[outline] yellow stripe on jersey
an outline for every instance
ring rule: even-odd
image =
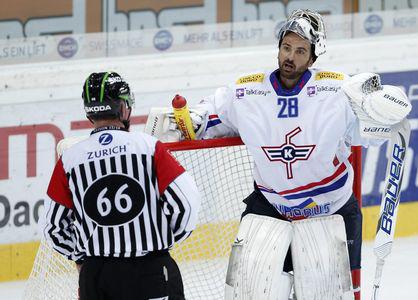
[[[265,75],[262,73],[257,73],[259,74],[254,74],[241,77],[236,81],[236,84],[243,84],[253,82],[263,82],[264,78]]]
[[[328,72],[322,71],[324,72],[318,72],[315,76],[315,80],[330,79],[339,80],[343,80],[344,78],[344,74],[342,73],[332,72]]]
[[[307,208],[313,208],[318,205],[314,202],[312,202],[306,206],[304,207]]]

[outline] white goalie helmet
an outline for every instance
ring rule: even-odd
[[[297,34],[302,38],[308,41],[313,47],[313,54],[317,57],[325,53],[326,51],[326,36],[324,23],[322,17],[319,13],[312,11],[308,9],[299,9],[292,12],[285,23],[280,30],[278,36],[280,46],[282,41],[284,37],[287,32],[293,32]]]

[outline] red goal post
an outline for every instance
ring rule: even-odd
[[[185,168],[194,177],[202,197],[202,201],[197,228],[190,237],[179,245],[175,246],[171,253],[178,263],[182,273],[186,299],[224,299],[224,285],[230,250],[238,229],[240,216],[245,207],[243,201],[253,190],[253,179],[252,175],[253,161],[239,137],[206,140],[185,141],[165,144],[172,153]],[[42,240],[26,287],[24,299],[77,299],[78,275],[74,263],[55,252],[46,242]],[[353,147],[353,163],[355,175],[353,188],[354,192],[361,205],[361,147]],[[353,283],[360,283],[360,272],[353,272]],[[358,291],[355,299],[360,299]]]
[[[354,172],[353,189],[354,194],[359,204],[360,209],[362,206],[361,182],[362,174],[362,146],[353,146],[351,147],[353,158],[352,164]],[[360,290],[361,284],[361,270],[357,269],[352,271],[352,279],[353,285],[355,292],[355,300],[360,300],[361,296]]]

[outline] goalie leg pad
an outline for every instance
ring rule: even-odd
[[[312,218],[293,222],[293,227],[294,233],[291,248],[295,280],[295,289],[297,300],[333,300],[337,299],[346,300],[350,300],[354,299],[354,295],[352,285],[345,227],[343,219],[340,215],[333,215],[324,217]]]
[[[225,299],[248,300],[253,299],[270,300],[288,300],[292,283],[291,275],[283,272],[283,268],[284,260],[290,244],[292,233],[292,226],[289,222],[265,216],[252,214],[248,214],[242,218],[237,237],[232,247],[226,279],[225,295]]]

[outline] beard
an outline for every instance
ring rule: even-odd
[[[292,80],[300,78],[303,74],[308,68],[309,66],[309,62],[301,66],[297,67],[296,66],[292,61],[288,60],[286,60],[282,62],[281,63],[279,59],[279,66],[280,76],[285,79],[288,79]]]

